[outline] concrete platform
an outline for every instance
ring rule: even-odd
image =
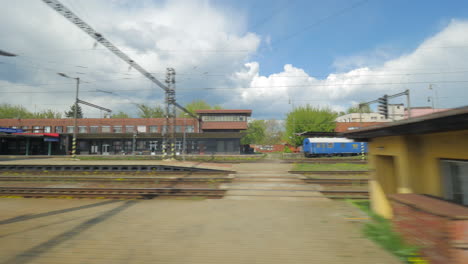
[[[282,263],[307,264],[311,263],[330,264],[352,263],[367,264],[396,264],[401,262],[361,235],[360,225],[347,219],[361,216],[358,210],[342,202],[330,201],[299,201],[185,200],[158,200],[136,201],[44,199],[7,199],[0,199],[0,264],[15,264],[35,263],[39,264],[112,263],[184,263],[199,264],[214,263],[241,264],[263,263],[267,264]]]

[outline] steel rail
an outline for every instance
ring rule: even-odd
[[[214,182],[218,183],[225,182],[231,182],[233,178],[188,178],[158,177],[96,177],[66,176],[0,176],[0,181],[62,181],[66,182],[71,181],[103,182],[122,183],[156,183],[154,182],[163,183],[207,183]]]
[[[34,197],[79,197],[130,198],[138,198],[151,199],[156,197],[169,196],[201,196],[209,198],[221,198],[226,191],[219,189],[193,188],[67,188],[45,187],[0,187],[0,196],[11,196]]]

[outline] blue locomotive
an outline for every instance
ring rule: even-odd
[[[303,150],[305,157],[331,156],[347,156],[358,155],[363,153],[367,153],[368,148],[366,142],[355,142],[352,140],[344,138],[320,138],[308,138],[304,139],[303,144]]]

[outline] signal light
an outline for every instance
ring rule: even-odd
[[[382,96],[384,97],[378,98],[378,112],[384,116],[386,120],[387,118],[388,120],[388,96],[386,95]]]

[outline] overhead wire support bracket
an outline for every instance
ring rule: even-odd
[[[86,105],[101,110],[111,113],[112,111],[112,110],[96,105],[79,99],[77,101],[78,103]]]

